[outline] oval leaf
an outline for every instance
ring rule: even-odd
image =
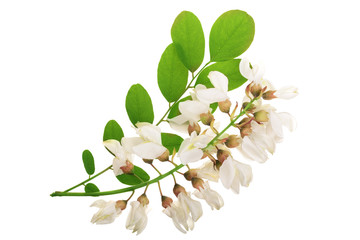
[[[255,31],[255,24],[253,18],[244,11],[236,10],[231,10],[221,15],[215,22],[211,29],[209,42],[210,46],[210,60],[216,62],[229,60],[234,58],[240,55],[248,49],[252,42],[254,37]]]
[[[173,106],[170,111],[168,115],[168,118],[173,118],[181,114],[179,110],[179,103],[187,100],[192,100],[191,96],[186,96],[188,97],[185,97],[181,99],[175,104]]]
[[[121,127],[120,126],[115,120],[110,120],[106,125],[104,131],[103,137],[103,141],[109,140],[110,139],[114,139],[120,141],[121,141],[122,137],[124,137],[124,134]]]
[[[171,30],[171,36],[176,48],[179,57],[185,66],[192,72],[196,71],[203,61],[205,48],[205,42],[204,33],[200,22],[198,18],[191,12],[187,11],[183,11],[178,15],[173,24]]]
[[[158,83],[160,90],[165,98],[169,102],[173,102],[178,100],[182,95],[185,91],[188,79],[188,71],[184,65],[179,58],[175,48],[174,44],[170,44],[166,49],[162,55],[159,64],[157,73]]]
[[[89,183],[85,185],[85,189],[84,187],[86,193],[100,192],[99,188],[94,184],[93,183]]]
[[[161,133],[162,145],[168,149],[170,153],[170,155],[173,153],[174,147],[177,153],[180,147],[180,146],[184,139],[181,137],[175,134],[169,133]]]
[[[134,125],[138,122],[146,122],[153,123],[154,117],[152,102],[150,97],[146,90],[139,84],[134,84],[129,90],[126,97],[126,109],[130,120],[133,124]]]
[[[208,77],[209,72],[214,71],[218,71],[224,74],[228,79],[229,83],[228,82],[228,87],[229,91],[237,88],[244,84],[247,80],[247,79],[242,76],[239,69],[240,59],[232,59],[232,60],[221,62],[216,63],[209,66],[202,71],[199,75],[195,85],[200,84],[202,84],[209,88],[212,88],[213,86],[210,81]]]
[[[150,180],[150,176],[141,168],[136,166],[134,166],[133,173],[131,174],[122,174],[115,177],[122,183],[128,185],[135,185],[139,184],[143,182],[146,182]]]
[[[85,170],[90,175],[94,174],[95,170],[94,158],[92,154],[89,150],[84,150],[82,154],[82,158]]]

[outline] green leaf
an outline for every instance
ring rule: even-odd
[[[121,127],[120,126],[115,120],[110,120],[106,125],[104,131],[103,137],[103,141],[109,140],[110,139],[114,139],[116,140],[121,141],[122,137],[124,137],[124,134]]]
[[[209,66],[202,71],[199,75],[195,84],[195,85],[200,84],[202,84],[209,88],[210,87],[212,88],[213,86],[208,78],[209,72],[214,71],[218,71],[222,73],[227,77],[229,81],[228,86],[229,91],[237,88],[244,84],[247,80],[247,79],[242,76],[239,69],[240,59],[232,59],[232,60],[221,62],[216,63]]]
[[[93,183],[89,183],[85,185],[85,189],[84,187],[86,193],[100,192],[99,188],[94,184]]]
[[[216,110],[218,106],[218,103],[216,102],[211,104],[210,103],[211,113],[214,113]]]
[[[157,73],[158,83],[160,90],[168,102],[174,102],[178,100],[182,95],[185,91],[188,79],[188,71],[179,58],[175,48],[174,44],[170,44],[166,49],[162,55],[160,61],[158,65],[158,69]]]
[[[126,109],[130,120],[133,124],[134,125],[138,122],[146,122],[153,123],[154,117],[152,102],[150,97],[146,90],[139,84],[134,84],[129,90],[126,97]]]
[[[170,156],[173,152],[174,147],[177,153],[180,147],[180,146],[184,139],[181,137],[175,134],[169,133],[161,133],[162,145],[168,149],[170,153]]]
[[[94,158],[92,154],[89,150],[84,150],[82,154],[82,158],[85,170],[90,175],[94,174],[95,170]]]
[[[122,183],[128,185],[136,185],[150,180],[150,176],[141,168],[136,166],[134,166],[132,174],[122,174],[115,177]]]
[[[255,24],[253,18],[245,12],[240,10],[231,10],[223,14],[217,19],[212,27],[210,34],[209,42],[210,48],[210,57],[211,61],[216,62],[224,61],[232,59],[240,55],[248,49],[252,42],[254,37],[255,31]]]
[[[179,100],[171,109],[168,115],[168,118],[173,118],[181,114],[179,110],[179,103],[187,100],[192,100],[191,96],[186,96],[188,97],[185,97]]]
[[[179,57],[183,63],[191,72],[195,72],[201,64],[203,60],[204,56],[205,46],[205,42],[204,33],[200,22],[198,18],[191,12],[187,11],[183,11],[178,15],[173,24],[171,30],[171,36],[176,48]]]

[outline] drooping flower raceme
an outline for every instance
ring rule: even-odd
[[[132,163],[132,155],[122,146],[121,146],[120,142],[116,140],[111,139],[103,142],[104,146],[116,157],[113,160],[113,165],[112,165],[115,176],[119,175],[123,173],[123,168],[126,167],[128,163]]]
[[[161,130],[160,128],[149,123],[143,122],[145,123],[136,123],[136,132],[141,137],[123,138],[122,143],[125,148],[130,152],[135,154],[140,157],[144,159],[153,159],[157,158],[166,152],[167,148],[163,147],[161,141]]]

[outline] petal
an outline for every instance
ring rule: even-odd
[[[241,59],[240,63],[239,68],[241,75],[245,77],[246,79],[250,79],[248,80],[250,81],[254,80],[252,78],[252,71],[250,67],[250,63],[248,59],[244,58],[242,59]]]
[[[157,126],[152,125],[154,124],[146,123],[138,123],[135,125],[139,128],[136,129],[137,134],[141,136],[143,139],[143,140],[152,142],[156,143],[161,144],[161,129]]]
[[[118,156],[119,155],[122,148],[122,146],[121,146],[119,141],[112,139],[110,139],[103,142],[103,143],[106,148],[112,153],[116,156]]]
[[[247,136],[243,138],[243,141],[240,148],[238,148],[243,155],[248,158],[252,160],[254,160],[261,163],[264,163],[268,158],[265,152],[260,148],[252,142],[248,136]]]
[[[234,160],[234,166],[236,169],[238,173],[237,173],[239,176],[241,185],[246,187],[249,186],[249,185],[252,180],[253,175],[252,174],[252,170],[250,165],[244,164],[240,162]]]
[[[283,125],[288,128],[289,131],[294,131],[296,128],[297,123],[296,122],[295,118],[290,114],[286,112],[280,112],[282,113],[278,113],[278,117],[280,118]]]
[[[112,168],[113,166],[113,171],[116,177],[117,176],[123,174],[123,172],[121,168],[122,167],[126,165],[126,160],[124,160],[120,159],[116,157],[113,160]]]
[[[140,137],[132,137],[130,138],[122,138],[121,143],[125,150],[130,153],[134,153],[133,148],[135,146],[140,144],[144,142]]]
[[[181,154],[182,152],[186,151],[188,147],[191,143],[191,138],[186,138],[181,144],[179,149],[178,154]]]
[[[197,177],[202,178],[204,178],[211,181],[217,182],[219,178],[219,171],[215,168],[213,163],[211,161],[207,161],[203,166],[198,169],[197,173]]]
[[[144,159],[154,159],[162,155],[167,149],[163,146],[156,143],[150,142],[146,142],[133,147],[134,154],[135,154]]]
[[[282,99],[291,99],[297,96],[298,94],[298,88],[294,86],[286,86],[281,88],[274,93],[275,96]]]
[[[210,88],[208,89],[197,91],[197,95],[196,95],[199,101],[207,104],[211,104],[211,103],[224,101],[229,98],[228,97],[225,91],[224,93],[223,91],[216,88]]]
[[[233,159],[230,157],[228,157],[223,163],[220,168],[219,172],[221,181],[225,188],[229,189],[231,186],[235,176],[235,169],[233,163]]]
[[[101,199],[99,200],[97,200],[90,205],[90,207],[96,207],[101,208],[105,207],[107,202]]]
[[[185,115],[181,114],[173,118],[169,119],[168,119],[170,123],[172,122],[176,124],[181,125],[187,122],[188,120]]]
[[[229,92],[228,91],[228,79],[223,73],[216,71],[211,71],[208,76],[213,86],[217,89],[225,93]]]
[[[190,149],[192,150],[184,151],[179,154],[180,159],[183,164],[187,164],[193,162],[199,161],[202,157],[203,155],[203,151],[200,149]]]
[[[193,101],[187,100],[188,101],[180,102],[179,105],[179,111],[190,121],[196,122],[200,120],[200,114],[203,113],[207,113],[209,110],[209,106],[206,104],[202,102],[197,101]]]
[[[269,115],[269,123],[271,126],[271,127],[276,135],[281,138],[283,137],[282,122],[282,121],[278,114],[273,111],[270,111],[268,117]]]

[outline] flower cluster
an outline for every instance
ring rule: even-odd
[[[171,218],[176,228],[183,233],[194,229],[194,224],[203,214],[201,203],[193,197],[203,200],[213,209],[219,210],[224,204],[223,198],[216,191],[212,190],[208,181],[216,182],[220,180],[225,189],[230,189],[235,193],[239,193],[240,186],[248,187],[253,177],[251,166],[235,159],[232,149],[236,149],[243,157],[263,164],[275,150],[276,143],[281,142],[284,136],[282,128],[287,127],[291,132],[295,127],[295,121],[289,113],[279,112],[266,102],[275,98],[284,99],[290,99],[298,95],[296,87],[286,87],[277,89],[267,80],[263,78],[264,72],[262,65],[251,64],[247,59],[241,59],[239,67],[240,73],[249,81],[245,91],[246,96],[240,104],[236,103],[234,107],[228,95],[228,78],[220,72],[212,71],[207,75],[213,87],[208,88],[201,84],[196,85],[191,93],[191,99],[179,103],[179,115],[166,120],[174,130],[187,133],[189,137],[183,140],[177,151],[170,152],[167,148],[162,145],[161,127],[145,122],[138,122],[135,127],[138,137],[122,138],[121,142],[114,139],[104,141],[105,147],[115,156],[112,166],[115,175],[134,174],[134,156],[151,165],[157,170],[154,165],[156,158],[160,162],[170,162],[175,166],[180,167],[174,161],[177,156],[182,165],[187,166],[188,170],[182,174],[186,180],[190,181],[194,189],[192,193],[188,191],[176,181],[174,173],[172,173],[175,181],[173,192],[176,199],[163,195],[159,184],[164,214]],[[149,201],[146,195],[146,190],[137,200],[130,203],[131,207],[126,223],[126,228],[138,234],[144,230],[148,221],[147,216]],[[112,223],[126,207],[129,200],[133,196],[134,192],[129,199],[123,200],[106,202],[102,200],[95,201],[91,206],[98,207],[99,211],[91,219],[91,223],[102,224]],[[217,103],[221,112],[230,118],[230,122],[224,130],[220,130],[210,107],[212,103]],[[196,162],[203,162],[201,167],[191,168],[190,164]],[[234,128],[239,134],[228,134],[227,129]]]

